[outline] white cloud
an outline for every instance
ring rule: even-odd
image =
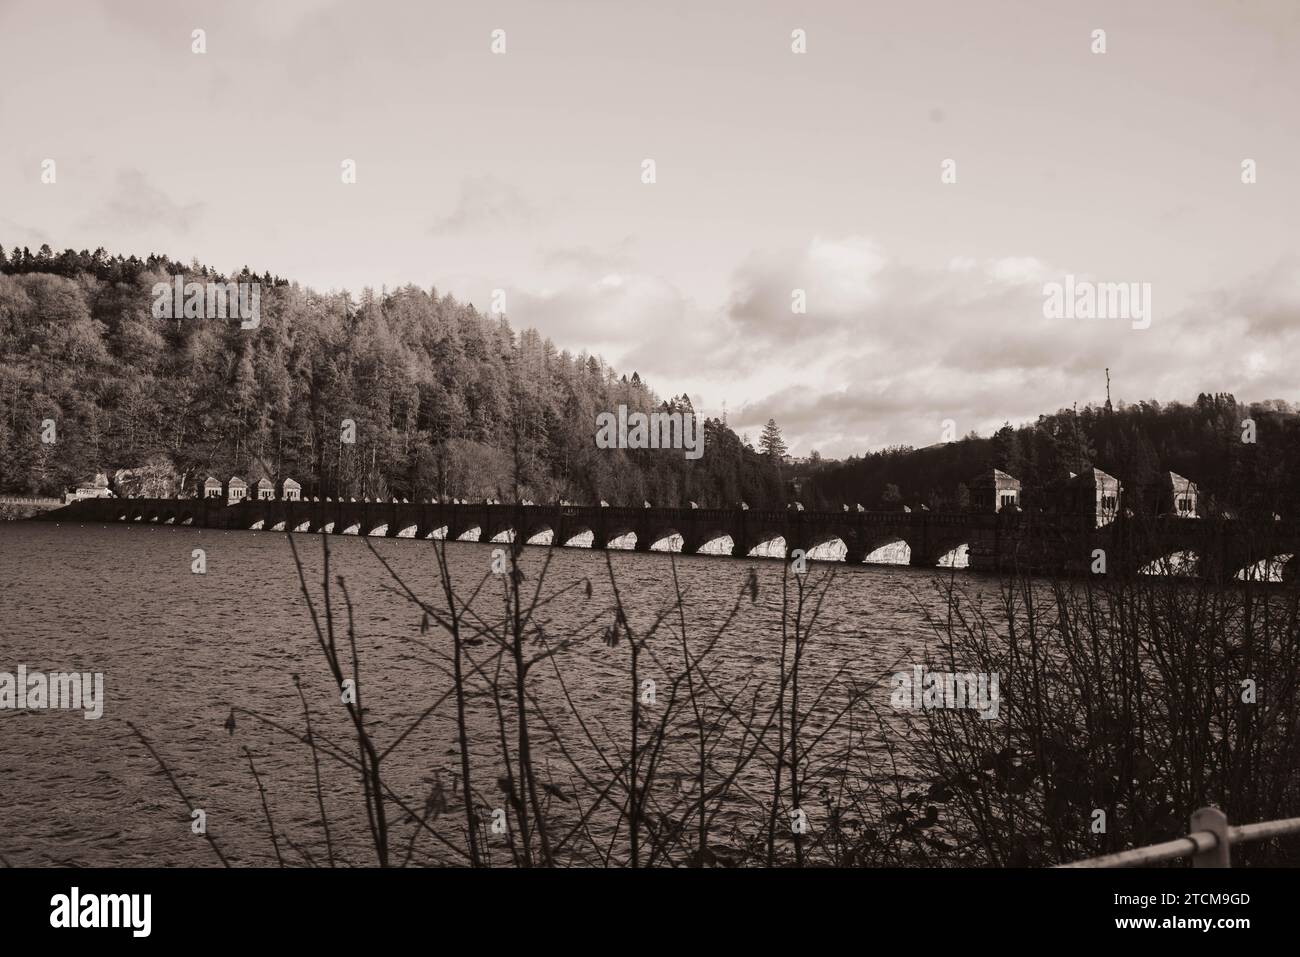
[[[1149,330],[1134,330],[1126,320],[1044,320],[1041,309],[1043,280],[1071,272],[1030,255],[984,259],[960,254],[935,270],[905,266],[859,238],[836,243],[819,239],[802,251],[752,256],[737,274],[729,317],[740,338],[718,358],[734,368],[746,368],[769,388],[740,405],[731,422],[739,429],[756,429],[770,416],[779,420],[796,455],[818,448],[823,454],[840,456],[898,443],[922,446],[939,440],[943,419],[954,419],[959,434],[1027,420],[1062,407],[1104,399],[1105,369],[1110,369],[1117,399],[1191,400],[1200,391],[1235,391],[1241,398],[1292,397],[1296,386],[1286,358],[1300,342],[1300,263],[1287,259],[1236,284],[1232,289],[1201,293],[1197,306],[1157,317]],[[806,317],[790,316],[784,291],[815,271],[819,295]]]
[[[517,189],[508,183],[488,175],[474,175],[463,179],[454,207],[448,215],[437,221],[432,229],[436,233],[458,233],[475,230],[496,229],[535,224],[540,218],[540,211]]]

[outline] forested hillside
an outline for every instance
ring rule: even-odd
[[[1137,404],[1069,409],[1040,416],[1036,422],[1015,427],[1007,423],[991,437],[970,436],[959,441],[921,449],[893,448],[821,467],[811,479],[805,499],[820,508],[860,501],[869,506],[922,502],[932,508],[960,507],[968,503],[970,478],[992,465],[1022,480],[1025,500],[1032,503],[1044,487],[1092,465],[1117,476],[1130,488],[1151,487],[1162,470],[1171,470],[1194,480],[1208,499],[1222,507],[1292,510],[1300,487],[1300,416],[1286,401],[1274,400],[1247,405],[1226,394],[1202,394],[1191,404],[1145,401]],[[1242,426],[1249,418],[1254,430]]]
[[[597,356],[560,351],[532,330],[515,331],[504,317],[485,316],[466,303],[412,285],[384,294],[323,294],[247,269],[230,280],[261,282],[261,323],[255,330],[213,319],[154,319],[151,287],[183,272],[192,282],[224,279],[200,264],[69,251],[56,255],[44,247],[0,254],[0,491],[55,494],[98,471],[132,470],[137,491],[191,494],[207,475],[299,480],[306,495],[420,499],[436,496],[590,502],[723,505],[745,500],[755,507],[784,505],[778,461],[762,456],[717,420],[707,420],[704,458],[688,462],[679,450],[599,450],[594,445],[595,415],[625,403],[630,409],[691,408],[685,395],[663,403],[637,375],[618,375]],[[355,421],[355,443],[343,442],[342,422]],[[45,420],[55,421],[54,442],[41,441]]]

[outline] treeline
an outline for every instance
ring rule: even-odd
[[[299,480],[307,496],[567,500],[581,503],[733,505],[742,499],[754,507],[780,507],[786,502],[777,461],[756,451],[717,419],[706,420],[704,458],[689,462],[679,450],[597,450],[594,440],[596,414],[624,404],[631,410],[692,410],[687,396],[662,401],[638,375],[618,375],[597,356],[560,350],[533,330],[515,331],[504,317],[487,316],[445,294],[410,286],[386,293],[321,293],[245,269],[230,280],[262,282],[261,323],[255,330],[221,320],[152,318],[152,286],[179,274],[196,283],[227,279],[212,269],[159,256],[141,258],[44,248],[0,253],[0,491],[54,494],[95,474],[128,471],[146,494],[193,494],[207,475]]]
[[[1200,394],[1193,404],[1146,402],[1062,410],[1016,428],[1007,423],[991,437],[970,436],[955,442],[919,449],[896,447],[822,466],[809,480],[805,504],[826,509],[861,502],[868,507],[896,504],[925,505],[931,508],[959,508],[970,504],[970,479],[992,465],[1022,480],[1024,501],[1032,505],[1050,486],[1091,466],[1117,476],[1129,490],[1155,487],[1164,471],[1173,471],[1197,483],[1207,507],[1236,511],[1252,509],[1295,512],[1300,484],[1300,414],[1282,399],[1244,405],[1229,394]]]
[[[145,272],[162,272],[170,275],[185,274],[197,281],[223,281],[227,278],[206,266],[194,261],[187,265],[163,255],[152,254],[143,259],[135,256],[109,256],[101,246],[94,251],[66,249],[57,255],[45,244],[34,254],[26,247],[14,247],[9,254],[0,244],[0,272],[14,275],[30,273],[49,273],[70,278],[87,275],[108,283],[133,283]],[[267,287],[288,285],[288,281],[266,272],[260,277],[244,266],[233,281],[256,281]]]

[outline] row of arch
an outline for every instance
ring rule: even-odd
[[[426,531],[413,523],[391,532],[385,523],[365,530],[359,522],[340,528],[332,521],[321,524],[306,520],[289,529],[283,520],[268,527],[262,519],[249,526],[251,530],[282,531],[406,538],[446,539],[452,534],[446,525]],[[1200,573],[1201,559],[1194,549],[1184,549],[1157,558],[1138,569],[1141,574],[1175,577],[1195,577]],[[1257,560],[1236,572],[1235,578],[1242,581],[1283,582],[1290,573],[1291,554],[1281,554]],[[878,542],[865,556],[865,564],[912,565],[912,549],[904,539],[897,537]],[[850,550],[842,538],[834,537],[808,548],[805,555],[810,561],[847,562]],[[188,526],[194,522],[192,513],[153,513],[143,510],[118,514],[117,520]],[[716,534],[688,550],[695,554],[725,556],[741,554],[730,534]],[[939,567],[964,568],[969,566],[969,546],[964,542],[948,548],[946,544],[935,562],[925,562]],[[453,541],[511,543],[516,532],[509,528],[485,538],[482,526],[475,525],[454,534]],[[671,529],[655,536],[646,551],[682,553],[688,551],[683,535]],[[781,558],[787,554],[787,542],[783,536],[775,535],[749,548],[743,556]],[[595,531],[586,526],[566,535],[562,547],[589,548],[596,546]],[[604,547],[616,550],[637,550],[637,532],[627,530],[609,539]],[[554,544],[555,531],[546,525],[534,529],[526,540],[528,545],[547,546]]]
[[[286,520],[267,525],[265,520],[258,520],[248,526],[249,530],[336,534],[376,537],[416,538],[445,540],[453,536],[446,525],[426,531],[414,523],[392,531],[386,523],[366,529],[358,522],[341,527],[334,520],[321,523],[305,520],[289,528]],[[884,540],[866,554],[865,564],[911,565],[913,549],[899,536]],[[806,549],[806,557],[812,561],[845,562],[850,550],[842,538],[835,537]],[[190,514],[168,514],[140,511],[133,514],[123,513],[116,520],[187,526],[193,525],[194,516]],[[693,554],[724,556],[740,554],[731,535],[717,534],[689,550]],[[784,536],[774,535],[747,549],[744,556],[782,558],[787,554],[788,546]],[[474,525],[454,535],[453,541],[510,543],[516,533],[511,528],[485,538],[482,526]],[[682,553],[688,551],[685,538],[674,530],[666,530],[644,549],[648,551]],[[938,557],[937,566],[963,568],[968,566],[968,545],[961,543]],[[562,547],[591,548],[597,544],[594,529],[583,527],[565,537]],[[637,550],[638,533],[628,530],[609,538],[604,547],[616,550]],[[525,543],[529,545],[548,546],[555,542],[555,531],[546,525],[532,531]]]
[[[1202,558],[1194,549],[1185,549],[1172,552],[1157,559],[1140,568],[1139,574],[1191,578],[1198,577],[1202,571]],[[1279,583],[1289,580],[1294,569],[1291,563],[1294,554],[1284,553],[1259,559],[1237,570],[1232,577],[1239,581],[1266,582]]]
[[[865,561],[872,564],[911,564],[911,551],[905,540],[896,539],[879,547],[867,555]],[[319,529],[310,529],[308,522],[290,530],[300,532],[316,532],[389,537],[389,526],[381,524],[363,533],[359,522],[336,530],[335,523],[329,522]],[[838,537],[807,550],[806,557],[814,561],[846,561],[848,548]],[[732,536],[723,534],[712,538],[692,550],[693,554],[723,556],[737,554]],[[788,546],[783,536],[775,536],[750,548],[746,553],[747,557],[783,558]],[[472,526],[455,536],[454,540],[468,542],[510,543],[514,538],[514,529],[508,529],[486,539],[480,526]],[[686,551],[684,537],[675,531],[655,538],[645,551],[681,553]],[[392,537],[447,540],[450,531],[445,525],[421,535],[417,525],[409,525],[393,533]],[[568,536],[560,545],[569,548],[591,548],[596,546],[595,532],[588,527]],[[604,548],[631,551],[637,550],[638,538],[636,531],[627,531],[608,540]],[[942,567],[966,567],[968,548],[964,544],[939,560]],[[556,545],[553,528],[543,528],[531,534],[524,544],[538,546]],[[286,532],[285,523],[281,522],[266,530]],[[263,530],[263,522],[252,525],[253,530]]]

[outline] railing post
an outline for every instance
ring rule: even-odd
[[[1216,838],[1216,843],[1211,849],[1193,855],[1193,868],[1231,868],[1228,822],[1225,814],[1219,808],[1205,807],[1197,810],[1192,815],[1190,821],[1191,832],[1206,831],[1212,832]]]

